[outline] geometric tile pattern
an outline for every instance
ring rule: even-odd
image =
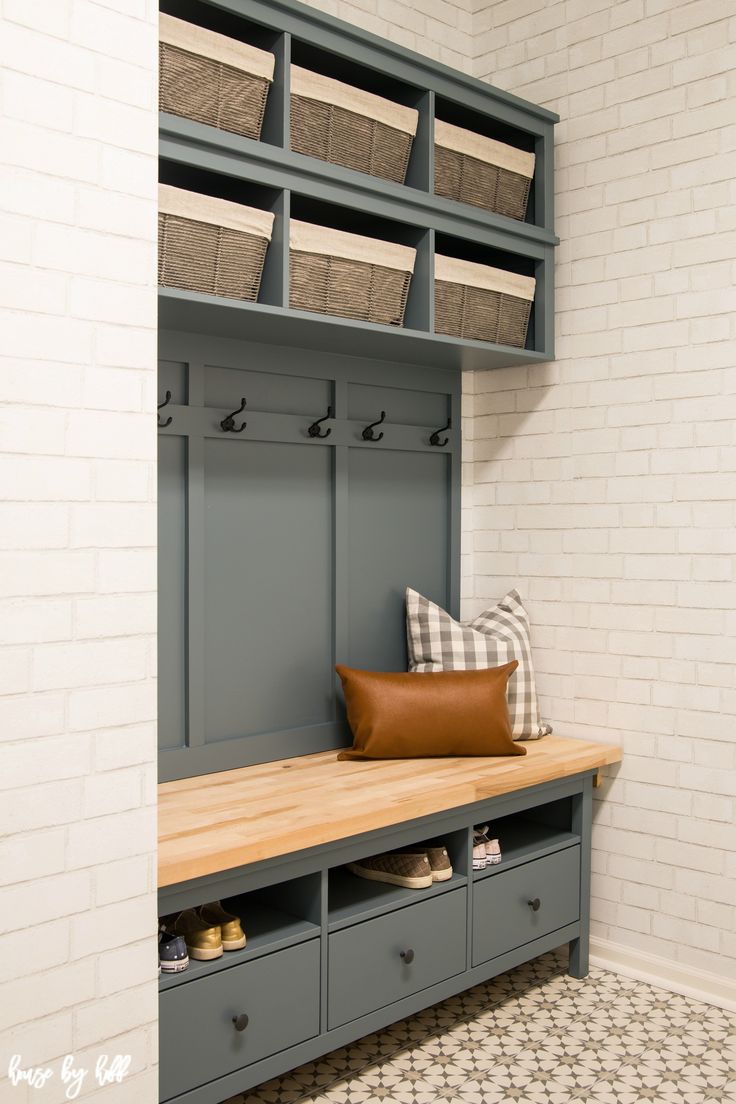
[[[458,995],[236,1097],[226,1104],[495,1104],[736,1104],[736,1015],[594,967],[582,981],[566,975],[564,952],[553,952]]]

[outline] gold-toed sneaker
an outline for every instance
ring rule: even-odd
[[[179,914],[170,929],[176,934],[184,937],[190,958],[197,960],[206,961],[221,957],[223,953],[223,942],[219,924],[209,923],[200,917],[194,909],[188,909]]]
[[[219,900],[200,906],[199,915],[204,922],[219,926],[221,930],[222,944],[225,951],[234,951],[244,948],[246,944],[246,936],[241,925],[241,921],[239,917],[225,910]]]

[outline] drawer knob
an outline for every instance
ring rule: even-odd
[[[232,1017],[232,1021],[237,1031],[240,1032],[244,1031],[247,1027],[249,1022],[249,1018],[247,1014],[243,1013]]]
[[[414,950],[410,948],[404,951],[400,952],[400,956],[404,961],[405,964],[410,964],[414,961],[415,954]]]
[[[538,898],[531,899],[527,902],[530,908],[535,912],[539,910],[541,903],[540,899]]]

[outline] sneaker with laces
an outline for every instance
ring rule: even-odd
[[[186,943],[184,938],[169,931],[162,925],[159,930],[158,937],[159,963],[159,971],[165,973],[172,973],[181,972],[187,969],[189,965],[189,958]]]
[[[497,839],[492,839],[486,846],[487,857],[489,862],[494,865],[501,863],[502,857],[499,840]]]
[[[227,952],[241,949],[246,946],[246,936],[242,927],[240,917],[225,910],[219,900],[200,906],[198,913],[201,919],[207,924],[220,927],[223,950]]]
[[[495,865],[500,863],[502,859],[499,841],[498,839],[491,839],[489,825],[476,826],[474,832],[484,837],[487,861],[489,865]]]
[[[190,957],[196,960],[207,961],[221,957],[223,953],[223,947],[221,931],[219,924],[211,924],[201,918],[194,909],[188,909],[178,915],[169,929],[184,938]]]
[[[475,828],[473,832],[473,870],[477,871],[485,869],[490,862],[487,849],[487,845],[490,841],[481,829]]]

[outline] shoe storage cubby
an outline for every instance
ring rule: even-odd
[[[298,5],[260,0],[245,6],[238,0],[165,0],[163,10],[169,15],[273,55],[274,67],[259,141],[170,112],[161,115],[161,155],[172,163],[223,177],[222,192],[246,196],[258,187],[266,190],[262,201],[276,216],[257,302],[249,302],[162,287],[159,315],[164,327],[269,341],[305,348],[365,355],[399,362],[457,369],[479,369],[543,361],[553,357],[553,279],[552,144],[555,115]],[[380,240],[376,227],[385,226],[386,242],[405,242],[417,251],[404,313],[350,306],[326,311],[290,294],[289,223],[302,220],[309,206],[323,209],[326,226]],[[482,339],[462,335],[473,327],[435,326],[434,259],[439,238],[456,240],[460,254],[476,245],[481,253],[514,258],[509,272],[529,271],[536,283],[526,340],[506,339],[509,329],[483,329]],[[437,135],[448,124],[473,137],[507,150],[506,161],[514,169],[514,151],[532,165],[526,216],[504,214],[483,205],[496,184],[477,183],[468,203],[436,192]],[[391,107],[417,121],[404,181],[385,178],[393,172],[378,152],[373,169],[351,167],[350,126],[321,110],[317,96],[331,97],[318,89],[296,100],[305,72],[355,90],[356,96],[381,97],[378,126],[385,128],[377,138],[364,134],[359,112],[372,110],[358,102],[354,144],[381,142],[390,154]],[[322,151],[315,157],[292,148],[292,105],[301,133],[313,125],[315,134],[296,143],[303,149],[311,142]],[[334,156],[323,128],[338,128]],[[465,158],[466,168],[451,167],[450,174],[471,175],[472,159]],[[308,291],[314,282],[306,271],[302,284]]]
[[[571,804],[567,798],[494,820],[489,825],[488,835],[501,841],[502,859],[500,864],[486,866],[485,870],[473,872],[474,879],[479,880],[500,874],[513,867],[580,844],[580,834],[573,830]]]
[[[446,848],[452,868],[452,876],[446,880],[436,881],[430,886],[416,889],[363,878],[344,866],[330,870],[328,878],[328,930],[332,932],[381,915],[443,894],[465,886],[467,882],[467,832],[463,830],[438,838],[421,837],[406,847],[411,848],[424,846]]]
[[[208,961],[198,961],[191,957],[188,969],[180,973],[162,974],[159,985],[162,991],[232,968],[249,961],[319,937],[321,918],[320,894],[321,882],[319,876],[307,876],[286,883],[241,893],[222,899],[223,907],[230,913],[240,918],[246,934],[246,946],[237,951],[225,951],[221,957]]]

